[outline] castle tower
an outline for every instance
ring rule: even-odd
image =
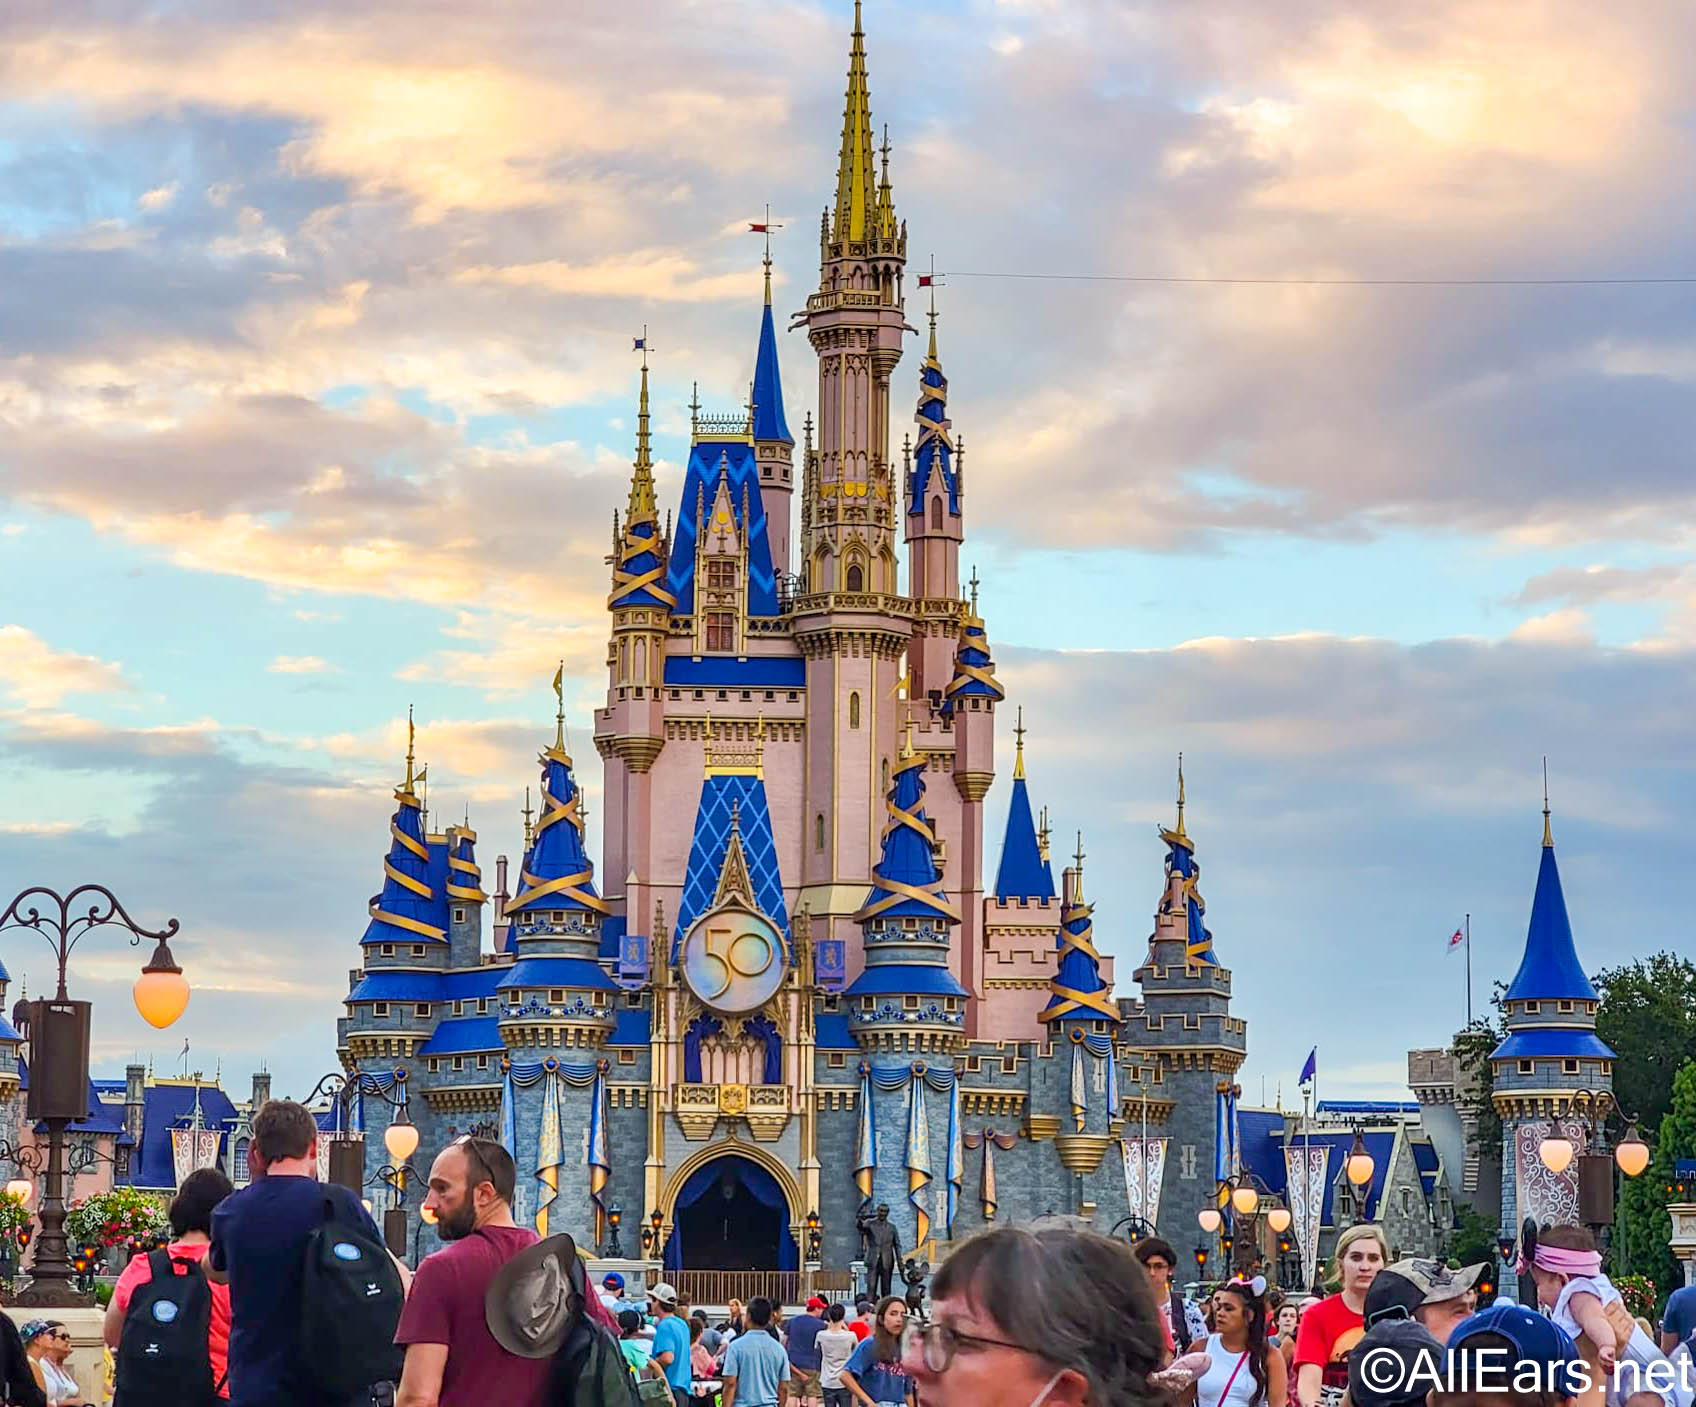
[[[905,475],[906,504],[905,533],[908,548],[908,593],[915,598],[954,601],[959,598],[959,549],[963,539],[963,498],[947,407],[947,381],[938,358],[934,291],[929,316],[929,346],[920,371],[920,388],[916,417],[918,436]],[[938,658],[922,648],[915,663],[920,694],[928,671],[930,686],[936,688],[946,668],[946,654]]]
[[[957,968],[962,982],[976,997],[982,995],[982,877],[984,869],[983,801],[994,780],[994,708],[1006,695],[995,674],[984,624],[977,612],[975,577],[970,611],[961,627],[952,664],[953,674],[943,691],[940,719],[953,736],[953,783],[958,798],[957,853],[952,858],[955,891],[963,917]],[[968,1014],[968,1035],[977,1035],[977,1007],[974,1001]]]
[[[1122,1041],[1152,1072],[1152,1092],[1173,1105],[1165,1130],[1168,1139],[1164,1181],[1157,1222],[1161,1234],[1181,1245],[1194,1235],[1197,1213],[1214,1202],[1216,1183],[1231,1174],[1237,1074],[1246,1055],[1246,1023],[1230,1014],[1231,974],[1219,961],[1205,923],[1195,845],[1186,828],[1183,772],[1180,759],[1176,825],[1159,833],[1167,849],[1165,883],[1147,953],[1135,975],[1143,997],[1127,1011]]]
[[[896,597],[895,492],[888,451],[890,377],[902,354],[905,233],[895,218],[885,142],[882,181],[877,178],[863,32],[856,4],[834,210],[825,213],[821,235],[821,284],[800,316],[819,361],[818,436],[804,464],[802,559],[797,565],[804,584],[792,616],[792,637],[805,659],[808,713],[801,877],[816,939],[843,943],[851,976],[860,957],[854,914],[872,874],[886,764],[897,752],[897,682],[913,631],[912,606]]]
[[[1543,1139],[1558,1131],[1572,1141],[1579,1154],[1604,1150],[1586,1148],[1586,1122],[1572,1117],[1573,1095],[1580,1090],[1611,1094],[1614,1053],[1595,1033],[1598,996],[1577,955],[1556,861],[1548,804],[1545,796],[1543,842],[1524,955],[1504,998],[1508,1036],[1491,1054],[1493,1103],[1503,1122],[1501,1229],[1517,1239],[1526,1216],[1542,1225],[1579,1219],[1578,1179],[1583,1160],[1577,1156],[1565,1172],[1555,1175],[1542,1165],[1537,1152]]]
[[[636,877],[626,885],[626,914],[638,918],[646,912],[647,882],[652,876],[652,767],[666,743],[662,691],[665,644],[675,597],[666,582],[667,544],[658,519],[650,444],[649,372],[644,334],[637,425],[637,441],[627,508],[621,525],[615,517],[615,555],[608,604],[613,620],[608,649],[609,686],[607,707],[596,716],[596,746],[604,760],[605,861],[611,874]]]
[[[1061,912],[1043,834],[1037,828],[1028,792],[1022,708],[1015,724],[1016,752],[1011,794],[994,887],[983,903],[983,953],[979,969],[981,998],[976,1004],[976,1037],[987,1040],[1042,1040],[1045,1033],[1034,997],[1054,974]]]
[[[449,826],[447,834],[448,851],[445,890],[449,914],[448,931],[450,952],[448,965],[455,968],[474,967],[481,962],[483,906],[489,897],[481,890],[481,872],[475,858],[476,832],[467,824]]]
[[[784,411],[772,309],[770,236],[768,227],[764,261],[765,290],[752,391],[753,407],[753,440],[760,487],[765,504],[773,566],[781,582],[792,572],[791,553],[794,436],[789,431]]]
[[[946,1219],[944,1155],[951,1145],[947,1103],[925,1094],[927,1074],[952,1076],[954,1055],[965,1048],[964,1018],[968,995],[949,969],[950,930],[959,924],[959,914],[944,892],[935,854],[936,834],[925,812],[924,758],[904,746],[886,802],[888,819],[872,884],[856,917],[864,932],[866,968],[844,992],[850,1030],[864,1052],[863,1087],[873,1103],[865,1126],[876,1164],[860,1171],[863,1193],[873,1204],[888,1203],[905,1247],[921,1245]]]

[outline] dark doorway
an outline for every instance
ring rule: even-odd
[[[674,1231],[666,1246],[665,1264],[668,1269],[713,1270],[792,1270],[798,1267],[795,1242],[787,1224],[788,1205],[774,1177],[757,1164],[741,1156],[727,1154],[692,1173],[678,1197],[674,1215]]]

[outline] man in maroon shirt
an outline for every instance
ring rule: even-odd
[[[522,1358],[503,1349],[487,1329],[484,1295],[501,1265],[538,1240],[534,1231],[515,1225],[510,1211],[517,1177],[513,1159],[499,1142],[463,1136],[443,1150],[432,1164],[425,1206],[436,1212],[438,1235],[451,1244],[420,1263],[395,1336],[407,1348],[395,1407],[538,1407],[546,1387],[551,1360]]]

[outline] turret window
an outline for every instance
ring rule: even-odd
[[[822,851],[825,846],[825,818],[821,812],[815,815],[815,849]]]
[[[1558,1000],[1557,1009],[1559,1013],[1572,1013],[1575,1009],[1575,1003],[1569,999]]]
[[[1563,1059],[1562,1064],[1562,1073],[1565,1075],[1570,1075],[1577,1076],[1580,1072],[1580,1062],[1576,1059]]]
[[[425,946],[422,944],[413,944],[411,948],[411,955],[416,958],[422,958],[425,954]]]
[[[428,1003],[417,1003],[415,1006],[415,1016],[418,1018],[428,1018],[431,1013],[431,1005]]]
[[[1540,1001],[1527,1001],[1524,1005],[1525,1014],[1536,1014],[1540,1012]]]
[[[930,512],[930,528],[935,531],[940,531],[942,527],[942,503],[940,497],[932,500]]]
[[[848,713],[849,725],[851,729],[859,729],[861,725],[861,698],[859,692],[855,691],[850,693],[848,704]]]
[[[857,563],[848,566],[846,576],[846,590],[851,593],[856,593],[864,591],[864,572],[862,566]]]
[[[1535,1064],[1533,1060],[1525,1059],[1517,1061],[1517,1072],[1521,1075],[1533,1075],[1535,1072]]]
[[[707,612],[705,623],[705,649],[711,652],[730,652],[736,649],[735,616],[729,612]]]
[[[462,907],[458,907],[453,910],[453,921],[456,923],[464,923],[466,920],[466,909]]]
[[[709,590],[718,591],[735,591],[735,565],[730,559],[710,559],[707,563],[707,585]]]
[[[379,955],[382,957],[394,957],[396,950],[393,943],[379,945]]]
[[[374,1002],[372,1008],[372,1016],[378,1018],[387,1018],[390,1014],[390,1005],[386,1002]]]

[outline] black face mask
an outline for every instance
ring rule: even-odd
[[[476,1222],[475,1208],[471,1199],[467,1198],[453,1214],[438,1216],[436,1227],[437,1235],[444,1241],[455,1241],[467,1237],[475,1230]]]

